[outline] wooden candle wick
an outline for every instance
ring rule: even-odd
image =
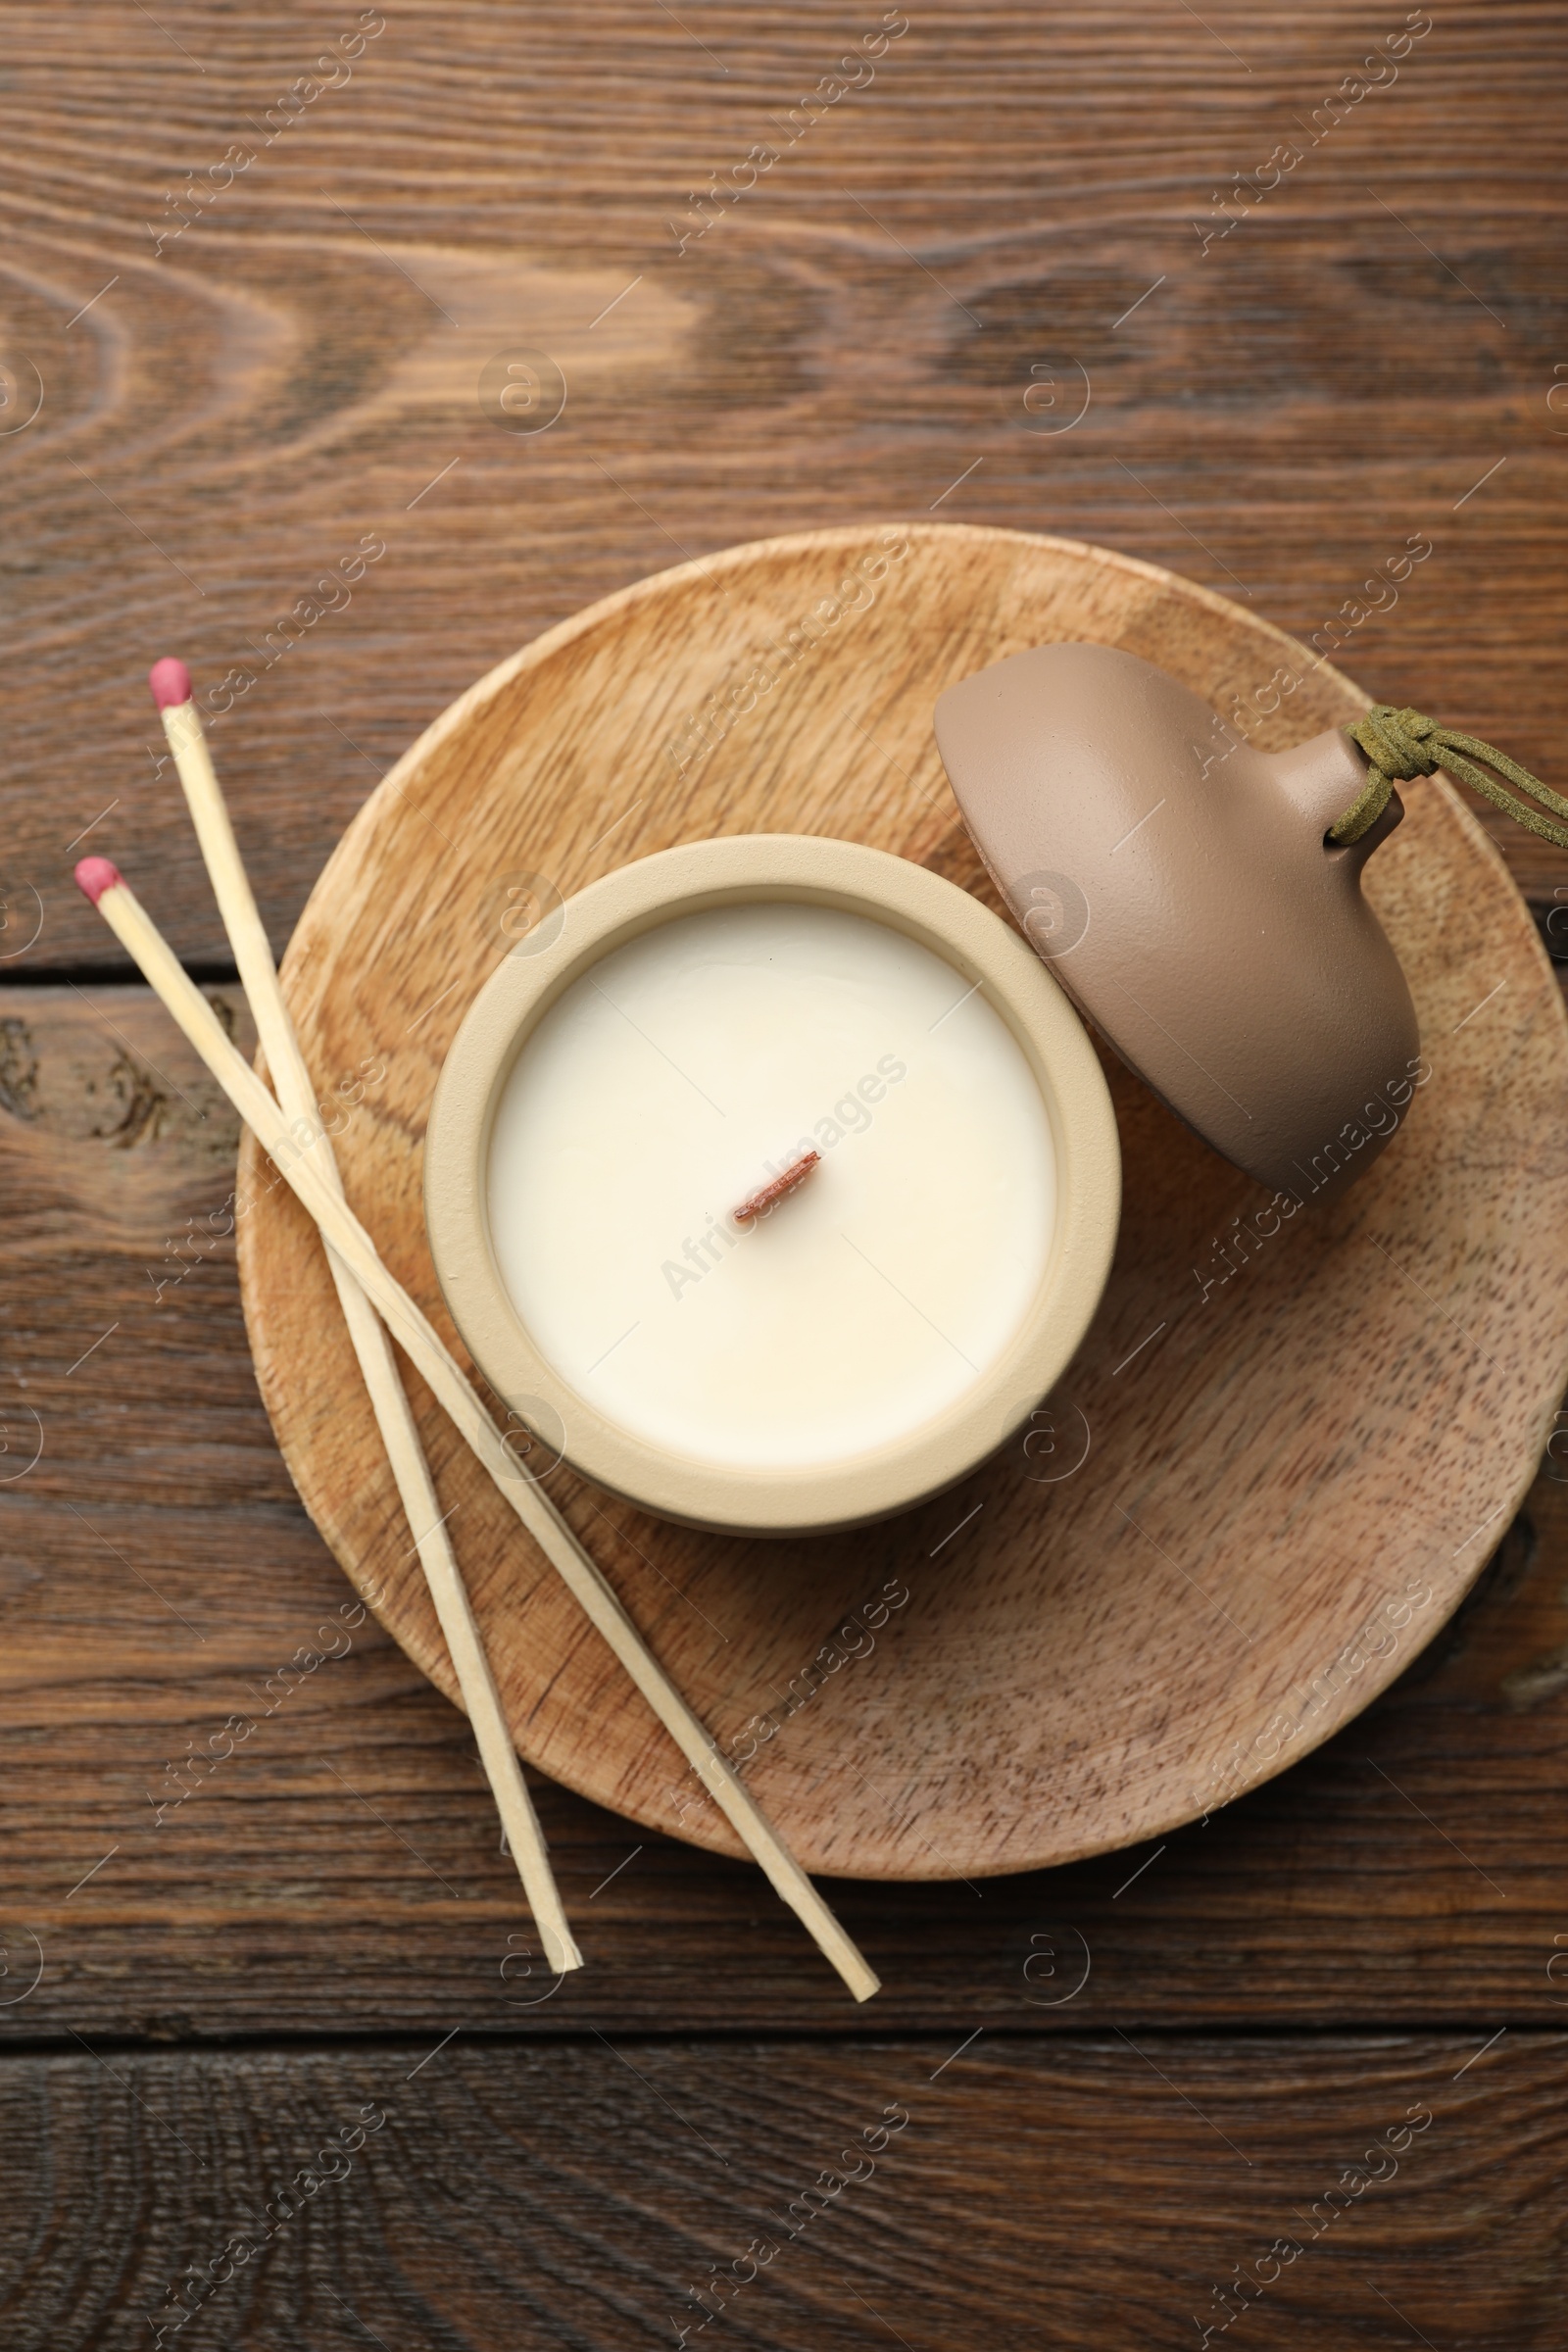
[[[553,1971],[560,1975],[582,1967],[479,1632],[385,1328],[353,1273],[328,1242],[327,1255],[341,1306],[508,1842]],[[156,664],[149,676],[283,1117],[313,1139],[313,1158],[322,1180],[343,1198],[333,1149],[322,1128],[312,1084],[215,772],[184,663],[170,659]]]
[[[820,1153],[813,1149],[795,1161],[778,1176],[752,1196],[731,1213],[736,1223],[747,1223],[769,1213],[778,1202],[802,1184],[820,1161]]]
[[[411,1360],[727,1817],[783,1900],[796,1912],[857,1999],[865,2000],[879,1989],[879,1981],[747,1788],[646,1646],[612,1588],[546,1496],[517,1474],[517,1461],[427,1318],[382,1263],[368,1235],[321,1172],[314,1144],[302,1147],[268,1089],[227,1037],[220,1022],[110,860],[90,857],[76,865],[76,879],[284,1178],[376,1306]]]

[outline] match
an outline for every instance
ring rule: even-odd
[[[516,1476],[516,1459],[430,1323],[382,1263],[369,1237],[320,1169],[315,1142],[302,1147],[272,1095],[226,1036],[222,1025],[118,870],[107,858],[92,857],[77,863],[75,878],[240,1115],[375,1306],[428,1386],[724,1813],[782,1899],[795,1911],[857,2000],[866,2000],[880,1988],[878,1979],[751,1794],[646,1646],[613,1590],[555,1508],[536,1487]]]
[[[563,1975],[584,1964],[571,1933],[486,1653],[384,1326],[355,1277],[329,1241],[325,1250],[344,1316],[504,1830],[552,1970]],[[314,1089],[218,781],[184,662],[169,658],[153,665],[150,680],[283,1117],[310,1132],[321,1129]],[[342,1185],[330,1140],[322,1131],[315,1148],[319,1177],[342,1198]]]

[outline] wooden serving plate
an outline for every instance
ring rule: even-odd
[[[1339,1728],[1409,1661],[1470,1587],[1529,1483],[1568,1374],[1568,1028],[1555,979],[1503,865],[1443,779],[1406,788],[1407,821],[1369,865],[1367,889],[1409,973],[1431,1070],[1391,1148],[1339,1201],[1285,1217],[1114,1065],[1126,1205],[1115,1268],[1092,1333],[1029,1437],[920,1513],[825,1543],[744,1543],[657,1523],[553,1471],[548,1486],[659,1654],[812,1871],[894,1879],[967,1877],[1059,1863],[1164,1832],[1278,1771]],[[485,677],[427,730],[358,814],[316,887],[287,956],[286,990],[321,1092],[364,1093],[335,1139],[349,1197],[397,1273],[460,1351],[430,1271],[419,1201],[422,1129],[443,1054],[541,877],[565,897],[614,865],[691,838],[752,829],[835,833],[905,855],[996,901],[956,815],[932,741],[931,706],[946,685],[1005,655],[1058,637],[1120,644],[1166,667],[1276,750],[1358,713],[1365,698],[1262,620],[1155,567],[1081,545],[980,527],[832,529],[738,549],[637,584],[556,629]],[[544,1771],[648,1827],[735,1853],[727,1826],[416,1381],[420,1425],[521,1753]],[[314,1235],[247,1137],[241,1166],[243,1298],[262,1390],[298,1491],[350,1577],[412,1658],[454,1699],[456,1689]]]

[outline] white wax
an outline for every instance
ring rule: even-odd
[[[823,906],[764,902],[678,916],[602,958],[558,1000],[519,1054],[496,1110],[488,1167],[489,1229],[503,1282],[537,1348],[573,1390],[629,1432],[686,1457],[761,1469],[839,1461],[912,1433],[967,1391],[1013,1338],[1045,1274],[1054,1232],[1056,1168],[1047,1112],[1029,1063],[1002,1016],[943,958],[877,920]],[[734,1226],[730,1212],[809,1148],[822,1157],[806,1182],[754,1226]]]

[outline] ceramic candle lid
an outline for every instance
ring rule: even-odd
[[[1368,770],[1345,732],[1334,728],[1284,754],[1262,755],[1237,736],[1198,695],[1144,660],[1115,648],[1067,642],[1018,654],[950,688],[935,705],[937,742],[963,815],[989,869],[1025,932],[1073,1000],[1154,1093],[1219,1152],[1268,1186],[1306,1199],[1364,1169],[1396,1129],[1421,1065],[1416,1015],[1400,964],[1360,890],[1363,862],[1403,815],[1396,794],[1376,825],[1350,847],[1328,847],[1325,832],[1361,795]]]

